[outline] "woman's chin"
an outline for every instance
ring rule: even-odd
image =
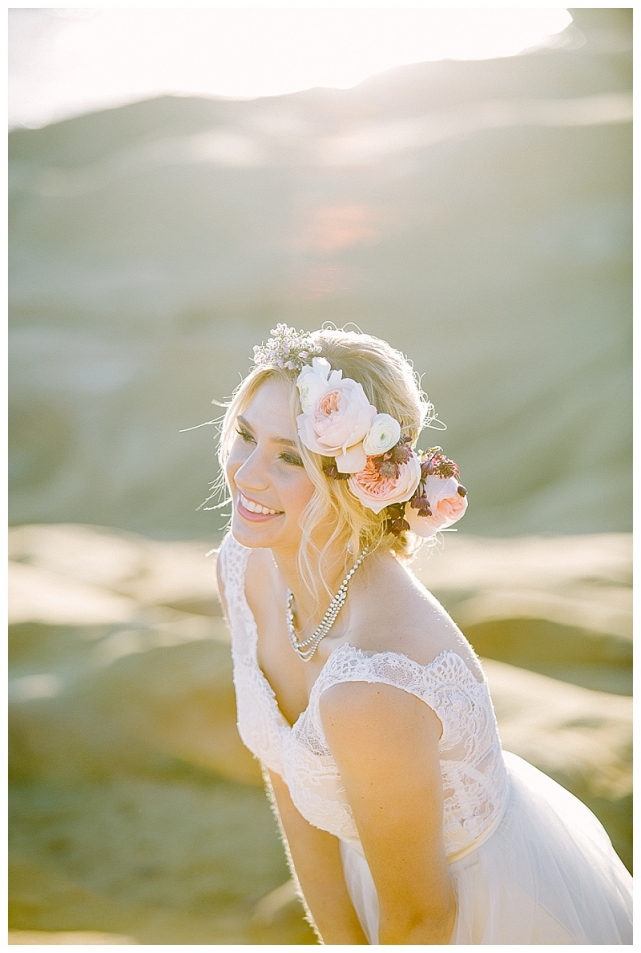
[[[276,519],[263,522],[244,519],[236,510],[232,518],[231,531],[233,536],[240,544],[248,548],[271,548],[277,544],[278,534],[274,525]]]

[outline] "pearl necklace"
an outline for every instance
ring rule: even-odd
[[[313,656],[319,644],[331,629],[342,607],[346,601],[349,583],[352,577],[370,551],[369,548],[365,548],[350,571],[346,575],[332,600],[321,622],[313,634],[307,639],[303,641],[298,641],[295,630],[292,607],[293,599],[293,593],[288,590],[286,619],[289,638],[293,648],[303,661],[309,661]]]

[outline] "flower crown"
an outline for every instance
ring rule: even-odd
[[[322,468],[329,478],[347,481],[351,491],[363,505],[378,514],[385,510],[387,531],[397,536],[408,529],[423,537],[428,537],[458,521],[467,509],[467,490],[460,484],[458,466],[445,456],[439,446],[418,453],[411,448],[409,436],[402,436],[400,423],[388,414],[380,413],[369,402],[361,384],[351,379],[342,377],[342,371],[333,369],[325,358],[313,356],[321,350],[310,335],[279,324],[266,344],[253,349],[256,366],[273,366],[300,371],[296,381],[302,412],[297,418],[298,437],[308,450],[335,460]]]

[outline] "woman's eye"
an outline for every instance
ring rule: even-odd
[[[300,467],[304,466],[302,460],[298,455],[286,452],[281,455],[281,459],[285,462],[291,465]]]
[[[235,432],[245,441],[249,441],[253,440],[252,435],[248,433],[248,432],[237,427]]]

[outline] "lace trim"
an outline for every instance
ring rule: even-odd
[[[335,684],[345,681],[364,681],[370,683],[386,683],[415,695],[428,704],[434,711],[443,726],[439,746],[443,750],[453,747],[460,741],[459,721],[453,718],[448,706],[440,703],[440,698],[453,684],[458,684],[461,679],[470,680],[474,686],[486,687],[486,682],[477,679],[461,656],[452,650],[444,650],[429,663],[423,665],[404,655],[390,650],[382,652],[367,652],[345,642],[333,652],[319,674],[310,694],[310,706],[315,700],[314,711],[318,719],[319,698],[323,691]]]
[[[283,776],[284,772],[278,735],[279,728],[288,726],[278,707],[274,692],[262,673],[256,658],[257,642],[257,632],[255,620],[246,599],[244,587],[246,567],[251,550],[238,543],[232,535],[228,533],[221,546],[218,556],[220,571],[224,584],[232,641],[233,679],[236,693],[237,711],[237,726],[241,739],[248,749],[271,770]]]

